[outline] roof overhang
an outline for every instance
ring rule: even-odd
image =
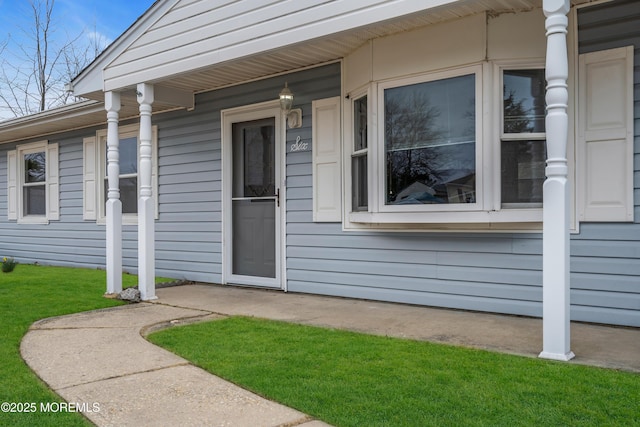
[[[72,104],[23,117],[7,120],[0,123],[0,143],[6,143],[31,138],[39,137],[59,131],[68,130],[76,128],[85,127],[91,123],[99,123],[105,121],[105,113],[103,103],[91,100]]]
[[[27,139],[38,138],[60,132],[100,125],[104,125],[106,121],[106,111],[102,102],[95,100],[86,100],[26,116],[0,122],[0,144],[8,143]],[[120,115],[123,119],[138,116],[137,101],[135,105],[129,102],[123,105]]]
[[[391,19],[381,19],[346,29],[334,26],[332,32],[323,34],[316,31],[315,36],[301,41],[292,35],[289,39],[296,41],[284,42],[268,49],[264,47],[254,52],[245,49],[245,54],[235,56],[231,55],[206,56],[207,52],[202,52],[201,58],[210,58],[202,62],[192,61],[189,66],[170,67],[166,73],[144,75],[149,78],[143,82],[155,85],[154,113],[180,108],[192,108],[194,94],[342,59],[370,40],[484,12],[489,16],[540,9],[543,0],[399,0],[397,3],[408,5],[404,13]],[[105,89],[121,92],[122,107],[120,114],[121,120],[138,116],[136,92],[137,77],[132,80],[112,80],[107,84],[105,78],[110,68],[155,25],[178,4],[181,0],[158,0],[151,8],[72,82],[76,96],[82,96],[91,100],[0,123],[0,144],[80,128],[104,124],[107,118],[102,104]],[[572,6],[593,2],[593,0],[572,0]],[[392,1],[378,0],[380,4],[396,3]]]
[[[137,83],[152,83],[190,93],[198,93],[341,59],[361,46],[369,40],[481,13],[492,15],[541,9],[542,0],[372,0],[365,6],[345,1],[333,2],[319,1],[312,6],[301,6],[295,13],[272,17],[266,24],[258,19],[252,24],[238,23],[247,27],[237,29],[228,21],[239,17],[231,15],[226,19],[217,16],[227,9],[245,3],[248,12],[240,17],[250,21],[250,14],[258,14],[252,2],[202,2],[194,5],[175,0],[159,0],[88,69],[72,81],[76,95],[94,99],[103,99],[103,91],[118,91],[134,88]],[[572,0],[572,5],[588,3],[594,0]],[[201,26],[192,30],[188,25],[193,23]],[[188,11],[199,6],[198,14]],[[343,8],[342,13],[332,11],[337,8]],[[213,19],[220,19],[211,25]],[[212,28],[202,29],[206,25]]]

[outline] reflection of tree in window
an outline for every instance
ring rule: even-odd
[[[24,174],[23,197],[23,211],[25,215],[45,215],[46,211],[46,190],[45,186],[46,182],[46,159],[45,152],[24,154]]]
[[[545,129],[545,81],[543,69],[526,69],[524,70],[505,70],[503,74],[503,135],[501,145],[501,198],[503,204],[511,204],[515,207],[519,204],[542,204],[542,186],[545,177],[544,170],[546,154],[544,133]]]
[[[424,149],[428,144],[438,139],[443,133],[436,128],[436,120],[440,113],[438,108],[429,106],[428,97],[413,93],[408,103],[403,105],[403,100],[388,99],[385,103],[385,131],[387,158],[387,171],[388,187],[387,202],[394,202],[398,193],[395,189],[403,189],[418,181],[436,182],[439,178],[438,171],[434,167],[439,153],[435,150]]]
[[[534,128],[532,123],[528,116],[529,109],[527,109],[523,106],[524,100],[520,99],[518,102],[515,98],[515,90],[509,90],[508,92],[505,86],[504,109],[504,117],[505,115],[504,130],[505,133],[520,133],[525,132],[529,133],[533,132]]]
[[[468,75],[385,90],[385,140],[386,162],[386,204],[470,203],[475,202],[475,75]]]
[[[38,153],[27,154],[24,156],[25,160],[25,182],[43,182],[46,180],[45,159],[45,155],[43,151]]]
[[[545,132],[545,78],[543,69],[535,69],[531,70],[505,70],[503,76],[504,82],[503,91],[504,133],[522,133]]]

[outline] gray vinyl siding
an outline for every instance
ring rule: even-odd
[[[94,135],[98,128],[90,128],[63,134],[54,135],[1,146],[0,154],[0,256],[13,256],[22,263],[38,263],[44,265],[55,265],[94,268],[105,268],[105,226],[92,221],[83,220],[83,178],[82,174],[83,138]],[[47,139],[49,143],[59,143],[59,183],[60,221],[51,221],[47,225],[38,224],[19,224],[15,221],[7,221],[7,152],[18,145]],[[123,266],[125,271],[135,273],[137,269],[137,230],[135,226],[123,226]]]
[[[48,225],[28,224],[18,224],[14,221],[7,221],[7,151],[15,149],[16,144],[3,145],[0,150],[0,256],[13,256],[22,263],[33,263],[96,267],[104,265],[104,231],[92,223],[82,221],[82,137],[87,134],[75,132],[68,134],[51,136],[21,143],[26,143],[48,139],[49,143],[59,143],[59,172],[60,221],[51,221]]]
[[[263,80],[197,95],[195,111],[176,111],[153,116],[153,124],[158,127],[158,180],[159,218],[156,222],[156,275],[173,278],[218,283],[222,282],[222,189],[220,116],[223,109],[274,100],[286,81],[296,90],[296,107],[303,108],[304,128],[290,131],[287,136],[293,143],[298,135],[309,141],[311,137],[311,100],[340,95],[340,63],[335,63],[279,77]],[[47,136],[50,143],[59,143],[60,189],[60,221],[52,221],[47,225],[29,225],[7,220],[7,151],[15,149],[16,144],[0,145],[0,256],[13,256],[21,262],[94,268],[105,268],[105,225],[83,220],[82,166],[83,138],[95,135],[96,130],[106,126]],[[123,267],[126,272],[137,273],[137,225],[123,225]],[[295,201],[295,190],[291,189],[290,197]],[[35,140],[25,140],[17,144],[26,144]],[[304,169],[310,168],[310,156]],[[122,121],[121,126],[136,122]]]
[[[526,234],[365,232],[344,232],[340,223],[314,223],[312,211],[312,152],[296,152],[287,154],[286,165],[287,185],[286,246],[287,286],[289,291],[331,295],[446,307],[537,316],[541,316],[542,278],[541,240],[539,235]],[[306,94],[311,100],[339,95],[339,73],[327,78],[322,85],[327,90]],[[288,130],[287,139],[289,145],[299,136],[304,140],[310,140],[311,134],[308,105],[303,105],[305,121],[302,129]]]
[[[314,223],[312,219],[312,152],[289,152],[286,157],[286,284],[289,291],[382,300],[442,307],[534,316],[542,316],[542,241],[540,233],[343,232],[341,223]],[[340,95],[340,63],[324,66],[197,95],[195,111],[177,111],[153,116],[153,122],[158,128],[159,219],[156,223],[156,271],[158,275],[217,283],[222,281],[222,191],[220,110],[275,99],[286,80],[296,95],[295,106],[303,109],[303,127],[287,131],[287,145],[298,138],[311,142],[311,101]],[[571,316],[573,320],[640,326],[640,101],[640,88],[636,83],[635,202],[636,223],[602,224],[580,223],[580,232],[571,238]],[[82,138],[95,134],[95,128],[49,137],[49,141],[60,143],[60,191],[61,219],[44,226],[19,224],[6,218],[6,150],[13,149],[15,144],[0,147],[0,256],[13,255],[22,262],[93,267],[104,267],[105,227],[92,221],[82,221]],[[579,10],[580,51],[585,52],[638,43],[640,23],[637,2],[617,1]],[[124,268],[135,273],[137,262],[136,226],[125,226],[123,242]],[[636,82],[640,76],[640,52],[636,50]]]
[[[572,319],[606,323],[640,326],[640,29],[640,3],[634,0],[618,0],[584,8],[578,11],[579,54],[633,45],[634,51],[634,223],[580,223],[580,234],[572,236],[571,252],[572,308]]]
[[[217,283],[222,282],[223,249],[222,244],[222,173],[221,150],[221,111],[230,108],[274,100],[286,81],[295,91],[295,106],[303,109],[303,128],[289,131],[287,138],[294,141],[298,135],[310,141],[311,103],[313,99],[338,95],[340,91],[340,64],[336,63],[280,77],[263,80],[196,95],[196,109],[190,112],[178,111],[154,117],[154,123],[158,125],[159,143],[159,220],[156,224],[156,271],[158,275]],[[289,200],[295,200],[295,191],[287,193]]]
[[[455,308],[536,316],[542,316],[542,242],[540,234],[426,233],[343,232],[340,224],[312,223],[311,153],[295,153],[288,156],[287,268],[288,290]],[[571,237],[571,320],[640,326],[640,230],[637,224],[640,220],[640,144],[636,135],[635,211],[636,224],[581,224],[580,233]],[[594,37],[594,44],[587,44],[581,34],[581,52],[603,49],[637,43],[640,25],[637,2],[618,2],[581,10],[581,15],[593,11],[592,18],[608,19],[604,9],[618,7],[616,14],[632,21],[623,23],[615,17],[609,21],[609,26],[620,25],[622,32],[596,25],[589,31],[597,31],[604,40]],[[640,69],[640,56],[636,51],[636,70]],[[635,112],[637,118],[640,105],[636,100]],[[636,83],[636,99],[640,92]],[[624,40],[622,34],[632,35]],[[640,127],[637,119],[636,134]]]
[[[206,108],[207,102],[198,96],[195,110],[191,112],[178,111],[153,117],[158,127],[159,148],[158,153],[158,173],[159,219],[156,223],[156,275],[184,279],[219,283],[221,279],[221,202],[220,189],[221,175],[219,142],[214,139],[219,136],[219,119]]]

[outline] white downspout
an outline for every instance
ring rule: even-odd
[[[120,199],[119,182],[119,113],[121,105],[119,92],[105,92],[105,108],[107,112],[107,168],[108,188],[106,206],[106,250],[107,294],[116,294],[122,291],[122,204]]]
[[[139,166],[140,192],[138,204],[138,285],[142,300],[152,300],[157,298],[155,292],[155,205],[152,192],[152,104],[154,100],[154,89],[153,85],[143,83],[137,85],[137,96],[140,114],[140,135]]]
[[[543,350],[538,357],[566,361],[572,359],[574,355],[570,348],[570,250],[569,227],[569,188],[567,162],[568,118],[568,91],[567,87],[568,71],[567,37],[568,13],[570,9],[569,0],[543,0],[547,41],[546,68],[547,89],[546,94],[547,112],[546,119],[547,157],[546,178],[543,189]]]

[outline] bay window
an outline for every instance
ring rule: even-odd
[[[542,188],[545,178],[546,145],[545,122],[545,70],[539,66],[519,63],[504,64],[486,63],[370,83],[367,87],[349,94],[347,103],[348,143],[345,155],[348,180],[345,186],[346,193],[345,229],[509,229],[536,229],[542,219]]]

